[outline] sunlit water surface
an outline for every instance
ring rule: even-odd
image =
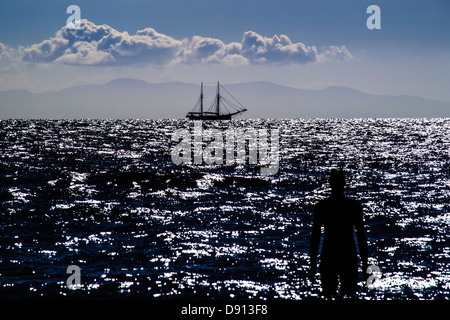
[[[371,291],[361,276],[357,296],[362,299],[448,299],[450,291],[449,207],[450,191],[449,169],[450,119],[339,119],[239,120],[203,124],[223,130],[230,128],[256,128],[279,129],[279,172],[272,176],[261,176],[258,165],[236,165],[174,164],[171,159],[171,137],[175,129],[193,127],[187,120],[97,120],[31,121],[4,120],[0,122],[0,158],[1,216],[0,295],[4,298],[45,297],[81,297],[104,298],[113,297],[251,299],[314,299],[320,295],[320,281],[311,286],[308,282],[308,253],[314,203],[329,194],[326,178],[331,167],[342,166],[349,174],[347,195],[360,200],[364,206],[370,261],[380,267],[382,275]],[[74,291],[66,287],[68,265],[81,267],[81,285]]]

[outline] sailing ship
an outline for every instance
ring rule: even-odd
[[[218,81],[217,86],[217,90],[215,98],[208,110],[204,111],[203,98],[203,83],[202,81],[201,86],[200,96],[193,110],[187,113],[186,117],[192,120],[230,120],[232,116],[233,116],[244,112],[248,110],[240,104]],[[220,92],[220,88],[221,88],[235,101],[231,101],[224,97]],[[226,111],[224,114],[224,108]]]

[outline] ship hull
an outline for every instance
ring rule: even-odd
[[[191,120],[231,120],[231,114],[217,115],[213,115],[197,114],[193,114],[191,115],[187,115],[187,118]]]

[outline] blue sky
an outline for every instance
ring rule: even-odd
[[[133,77],[151,82],[180,81],[195,83],[202,81],[242,82],[264,80],[300,88],[316,89],[332,85],[348,86],[368,93],[416,95],[437,100],[450,101],[450,62],[450,1],[443,1],[330,0],[304,1],[232,0],[224,1],[212,0],[102,1],[59,1],[1,0],[0,8],[0,90],[23,88],[37,92],[57,89],[85,83],[102,83],[120,77]],[[122,42],[115,52],[95,50],[103,39],[87,40],[79,38],[69,44],[56,48],[53,54],[44,56],[45,40],[52,46],[59,45],[68,38],[55,36],[65,25],[67,17],[66,9],[71,3],[81,7],[81,18],[86,19],[85,30],[113,35]],[[366,26],[367,15],[366,8],[373,3],[381,8],[381,30],[369,30]],[[145,36],[152,41],[164,41],[164,49],[154,50],[154,42],[138,45],[137,38]],[[246,49],[255,41],[262,41],[259,47],[265,54]],[[82,51],[87,58],[83,60]]]

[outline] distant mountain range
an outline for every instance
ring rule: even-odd
[[[35,93],[25,90],[10,90],[0,92],[0,119],[17,118],[41,118],[50,119],[73,118],[139,118],[143,119],[158,118],[184,118],[187,112],[191,111],[199,97],[200,85],[196,85],[178,82],[160,83],[150,83],[134,79],[116,79],[105,84],[76,86],[71,88],[43,93]],[[347,87],[331,87],[320,90],[297,89],[268,82],[252,82],[226,85],[227,90],[249,110],[240,117],[247,118],[316,118],[391,117],[450,117],[450,102],[443,102],[405,95],[399,96],[367,94]],[[215,86],[205,86],[205,108],[214,100]]]

